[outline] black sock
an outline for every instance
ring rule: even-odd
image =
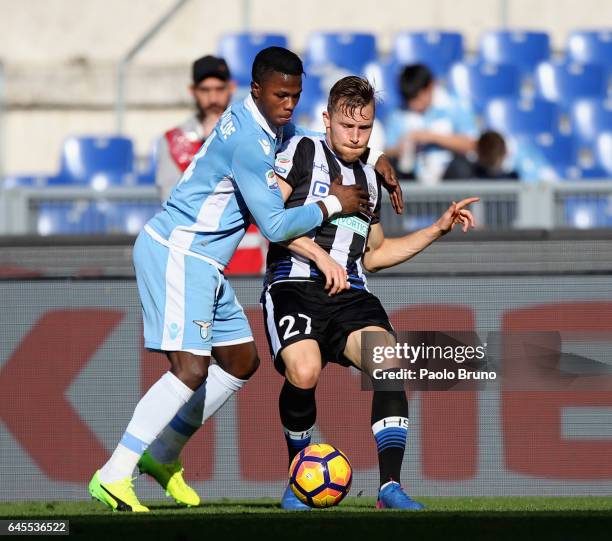
[[[299,452],[310,444],[311,437],[316,419],[316,413],[315,388],[307,389],[302,389],[293,385],[286,379],[279,397],[279,410],[281,420],[285,434],[289,456],[290,463]]]
[[[372,402],[372,413],[371,417],[372,429],[377,446],[379,463],[380,481],[381,486],[392,480],[399,482],[408,429],[408,405],[405,391],[374,391]]]

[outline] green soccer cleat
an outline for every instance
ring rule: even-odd
[[[101,483],[99,476],[99,469],[92,478],[88,486],[88,489],[91,496],[106,505],[114,511],[137,512],[150,512],[146,506],[141,505],[133,489],[132,478],[128,477],[118,481],[110,483]]]
[[[196,491],[189,486],[185,481],[183,477],[184,468],[179,460],[169,464],[163,464],[156,461],[148,451],[145,451],[138,463],[138,467],[141,473],[145,473],[154,478],[166,491],[166,496],[172,497],[177,504],[189,507],[200,505],[200,498]]]

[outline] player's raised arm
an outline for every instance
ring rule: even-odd
[[[464,233],[475,226],[475,221],[471,212],[465,208],[471,204],[477,202],[480,198],[468,198],[457,203],[453,202],[449,208],[434,224],[406,236],[397,238],[386,238],[380,223],[372,225],[363,259],[364,268],[372,273],[399,264],[412,258],[426,248],[436,240],[448,232],[456,225],[461,225]]]

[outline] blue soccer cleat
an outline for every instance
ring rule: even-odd
[[[379,492],[376,507],[378,509],[418,510],[425,509],[424,505],[410,498],[404,491],[399,483],[392,481],[384,485]]]
[[[293,491],[289,484],[286,488],[281,500],[281,508],[285,510],[302,511],[308,511],[312,509],[309,506],[300,501]]]

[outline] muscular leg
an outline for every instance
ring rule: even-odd
[[[217,411],[234,393],[240,389],[257,369],[259,365],[259,360],[254,341],[228,346],[212,347],[212,355],[218,364],[209,366],[206,384],[197,389],[193,396],[178,412],[153,443],[148,450],[157,462],[168,464],[178,460],[181,452],[187,442],[202,424]]]
[[[378,390],[373,392],[371,419],[372,429],[377,446],[381,487],[393,480],[399,483],[408,430],[408,404],[404,390]],[[366,331],[376,331],[381,333],[378,337],[382,346],[394,346],[396,342],[394,337],[385,329],[377,327],[367,327],[349,334],[344,352],[345,356],[361,368],[361,332]],[[400,366],[397,361],[389,364]]]
[[[279,412],[285,434],[290,462],[300,450],[309,445],[316,418],[315,390],[322,368],[322,362],[319,347],[315,340],[307,339],[289,345],[280,353],[286,368],[285,381],[279,397]]]
[[[100,478],[102,482],[112,483],[131,475],[141,455],[179,410],[191,397],[196,389],[205,382],[210,358],[182,351],[167,353],[171,368],[147,392],[141,399],[135,408],[134,413],[119,444],[109,460],[100,470]]]

